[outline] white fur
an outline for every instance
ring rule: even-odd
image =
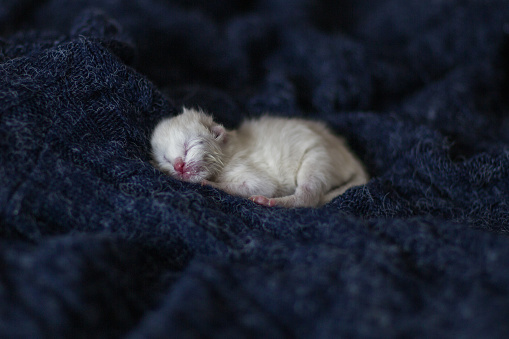
[[[162,120],[154,130],[151,141],[155,161],[158,167],[175,178],[191,182],[201,182],[223,190],[231,194],[249,198],[257,203],[268,206],[278,205],[288,207],[308,206],[312,207],[326,203],[353,186],[367,183],[368,176],[359,160],[349,151],[343,139],[334,135],[322,123],[298,119],[289,119],[265,116],[259,119],[245,121],[238,130],[229,131],[213,121],[211,117],[200,111],[184,109],[182,115]],[[175,161],[179,157],[189,164],[190,171],[184,177],[172,168]]]
[[[184,108],[183,113],[177,117],[163,119],[156,127],[153,132],[151,140],[152,151],[154,160],[157,167],[166,173],[178,179],[196,183],[202,182],[202,180],[207,179],[214,175],[221,169],[222,149],[219,144],[225,136],[225,131],[223,127],[213,122],[212,117],[193,110],[188,110]],[[191,166],[190,176],[185,178],[175,171],[173,164],[178,157],[181,157],[183,161]],[[219,132],[219,137],[215,132]]]

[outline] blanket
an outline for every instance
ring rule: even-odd
[[[3,0],[0,5],[0,338],[429,338],[508,338],[509,330],[509,6],[506,0],[461,0],[439,1],[399,0],[251,0],[247,1],[81,0]],[[366,185],[354,187],[321,208],[267,208],[210,187],[181,182],[161,173],[151,165],[150,135],[158,120],[180,112],[182,106],[202,108],[230,129],[246,118],[267,114],[323,120],[334,132],[343,135],[372,177]]]

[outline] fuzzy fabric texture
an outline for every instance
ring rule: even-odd
[[[439,1],[397,0],[294,0],[207,1],[119,0],[3,0],[0,11],[0,338],[53,338],[199,338],[354,338],[375,337],[508,338],[509,334],[509,8],[507,0],[461,0]],[[150,163],[150,132],[162,117],[177,114],[183,105],[203,108],[231,129],[246,117],[264,114],[304,117],[324,121],[336,132],[342,134],[365,163],[372,179],[317,209],[266,208],[209,187],[180,182],[158,172]]]

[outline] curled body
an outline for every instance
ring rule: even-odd
[[[313,121],[265,116],[258,119],[247,120],[236,130],[228,130],[213,120],[211,116],[200,111],[184,108],[183,113],[175,117],[164,119],[156,126],[152,135],[151,143],[155,165],[161,170],[175,178],[185,181],[210,185],[234,195],[248,198],[256,203],[267,206],[302,207],[315,207],[328,202],[353,186],[365,184],[368,180],[368,176],[362,164],[348,148],[343,138],[333,134],[324,124]]]

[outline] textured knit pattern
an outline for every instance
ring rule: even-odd
[[[196,1],[128,0],[3,0],[0,4],[0,338],[244,338],[440,338],[509,338],[509,5],[507,0],[461,0],[439,1],[403,0],[318,1],[304,0]],[[177,114],[183,105],[202,108],[231,129],[245,118],[267,113],[320,120],[345,137],[369,171],[371,180],[317,209],[266,208],[209,187],[180,182],[162,174],[150,165],[150,132],[161,118]]]

